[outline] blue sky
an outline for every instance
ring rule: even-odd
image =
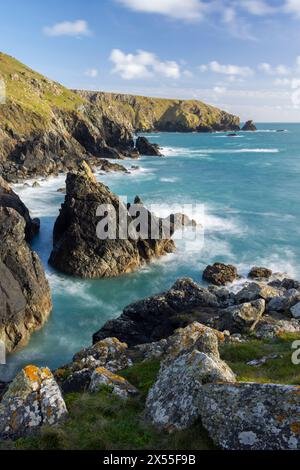
[[[200,99],[240,115],[243,120],[250,118],[260,121],[300,121],[300,0],[85,0],[52,0],[47,2],[12,0],[1,5],[1,23],[0,38],[1,50],[16,57],[31,67],[69,87],[132,93],[155,96]]]

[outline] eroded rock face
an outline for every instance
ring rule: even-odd
[[[11,208],[15,210],[24,218],[25,222],[25,235],[27,241],[31,241],[35,235],[39,232],[40,227],[40,223],[39,219],[32,219],[30,216],[29,211],[25,205],[21,200],[18,195],[14,192],[6,181],[0,176],[0,207],[7,207]]]
[[[242,332],[245,333],[253,331],[260,320],[262,316],[265,311],[265,302],[262,298],[249,303],[245,303],[228,308],[223,311],[220,317],[220,323],[222,328],[228,330],[232,333],[238,333]]]
[[[207,383],[230,382],[235,382],[235,376],[227,364],[215,356],[206,354],[196,350],[190,353],[182,355],[167,365],[162,364],[160,372],[157,381],[148,394],[146,405],[146,416],[154,425],[165,430],[172,431],[185,429],[193,424],[200,416],[201,387]]]
[[[7,352],[11,352],[28,341],[31,333],[42,326],[47,320],[52,308],[50,288],[46,279],[43,267],[37,254],[30,249],[25,240],[25,230],[26,226],[25,219],[13,209],[0,207],[0,339],[4,342]]]
[[[262,280],[266,280],[271,278],[273,273],[271,269],[260,267],[253,267],[250,272],[249,271],[248,277],[252,279]]]
[[[160,151],[159,145],[150,143],[148,139],[144,137],[138,137],[137,141],[136,142],[136,148],[141,155],[148,156],[162,156],[161,152]]]
[[[54,246],[49,261],[52,266],[64,273],[84,278],[91,278],[112,277],[132,272],[153,259],[175,251],[175,243],[164,232],[161,219],[154,217],[148,233],[149,239],[131,238],[130,231],[130,224],[135,220],[134,215],[130,215],[130,209],[121,202],[118,197],[102,184],[97,182],[90,169],[86,163],[82,163],[77,173],[69,173],[67,179],[67,194],[54,228]],[[101,239],[98,235],[99,223],[106,225],[107,220],[104,216],[97,216],[97,210],[100,205],[109,205],[116,210],[116,239]],[[120,213],[127,224],[125,237],[119,231]],[[158,227],[156,239],[150,238],[151,228]],[[109,220],[113,223],[111,211]],[[150,219],[151,215],[147,210],[147,215]]]
[[[176,314],[181,313],[185,313],[189,316],[188,312],[196,308],[200,308],[217,309],[218,303],[216,296],[190,279],[179,279],[169,291],[156,296],[139,301],[127,307],[119,318],[107,322],[101,330],[94,335],[94,343],[95,343],[107,337],[116,337],[121,341],[125,342],[131,347],[136,345],[154,342],[169,337],[182,323],[181,319],[176,319]]]
[[[126,400],[131,397],[138,395],[138,390],[134,387],[126,380],[122,377],[116,375],[104,368],[98,368],[93,372],[89,389],[90,393],[96,393],[100,391],[105,387],[108,387],[112,389],[112,393],[122,399]]]
[[[67,416],[67,409],[59,388],[50,370],[46,368],[40,369],[34,366],[27,366],[15,378],[4,395],[0,403],[0,439],[15,439],[29,435],[36,431],[43,425],[54,425]]]
[[[216,263],[212,266],[207,266],[203,273],[203,278],[204,280],[217,286],[223,286],[234,281],[238,278],[237,268],[231,265],[227,265],[220,263]]]
[[[257,129],[257,128],[252,120],[248,120],[242,128],[242,131],[256,131]]]
[[[202,423],[217,446],[227,450],[300,450],[300,442],[299,426],[300,420],[300,396],[298,387],[282,385],[243,383],[237,384],[208,384],[201,389],[200,411]]]

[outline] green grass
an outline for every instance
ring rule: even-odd
[[[273,341],[264,341],[253,339],[246,343],[238,344],[227,344],[222,346],[221,351],[222,359],[225,360],[237,375],[238,380],[241,382],[249,381],[263,383],[280,383],[296,385],[300,384],[300,366],[294,365],[291,360],[293,351],[292,346],[293,341],[300,339],[300,334],[286,334]],[[280,357],[270,360],[265,364],[258,367],[247,365],[247,363],[255,359],[259,359],[276,353]]]

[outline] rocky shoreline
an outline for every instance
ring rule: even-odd
[[[204,271],[205,279],[208,272],[214,273],[207,288],[189,279],[179,279],[169,291],[136,303],[126,308],[120,318],[109,322],[94,336],[92,346],[75,354],[72,362],[54,371],[27,366],[8,387],[2,386],[0,409],[0,438],[6,440],[31,435],[46,425],[68,422],[68,413],[64,398],[73,393],[85,393],[93,395],[109,388],[111,395],[110,400],[121,400],[125,403],[140,396],[138,388],[125,379],[122,371],[134,369],[138,363],[144,368],[154,360],[160,363],[159,371],[145,398],[144,420],[163,432],[176,433],[193,426],[199,419],[217,447],[229,450],[300,450],[298,426],[300,415],[298,386],[275,383],[249,383],[239,380],[227,362],[223,360],[224,346],[250,344],[252,340],[275,342],[284,334],[300,335],[300,282],[265,268],[251,268],[248,278],[241,278],[234,267],[217,263]],[[252,367],[258,367],[268,361],[277,360],[275,355],[254,363]],[[12,422],[12,411],[18,400],[18,413]],[[51,413],[44,415],[45,403],[51,403]],[[239,278],[239,289],[234,283]],[[43,393],[36,394],[37,386]],[[30,421],[27,413],[32,409]],[[232,280],[233,271],[237,277]]]

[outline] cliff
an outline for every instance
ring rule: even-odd
[[[218,109],[200,102],[160,99],[108,93],[77,91],[72,91],[34,71],[8,55],[0,52],[0,78],[5,82],[6,102],[0,105],[0,171],[8,180],[13,181],[38,175],[47,175],[76,168],[79,160],[88,159],[90,163],[97,164],[100,158],[121,158],[132,154],[134,146],[132,133],[136,131],[179,131],[184,132],[195,131],[234,130],[239,128],[240,120],[236,117]]]

